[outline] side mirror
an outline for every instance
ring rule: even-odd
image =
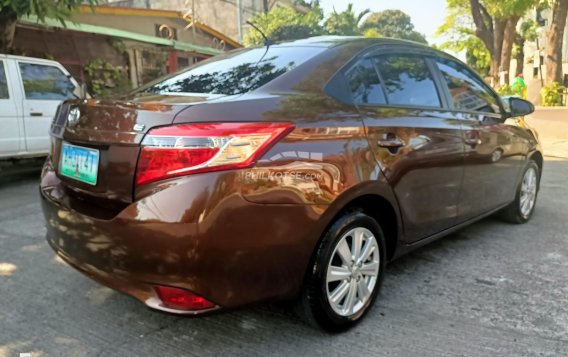
[[[507,98],[509,108],[508,109],[508,113],[510,117],[519,117],[528,115],[534,113],[535,109],[534,105],[530,102],[526,100],[516,97]]]

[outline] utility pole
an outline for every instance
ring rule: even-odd
[[[192,39],[195,45],[196,41],[196,25],[195,4],[195,0],[192,0]]]
[[[239,42],[242,43],[243,41],[243,37],[242,18],[242,0],[237,0],[237,22],[238,32]]]

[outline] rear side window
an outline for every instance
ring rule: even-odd
[[[469,111],[498,113],[500,110],[497,100],[485,84],[467,68],[451,60],[439,59],[437,65],[441,72],[446,82],[454,104],[455,109]]]
[[[404,105],[426,107],[441,107],[441,103],[432,74],[424,58],[417,56],[394,55],[376,57],[376,62],[385,87],[388,104],[395,105]]]
[[[249,49],[227,53],[199,63],[198,65],[141,88],[137,93],[158,93],[162,94],[175,93],[195,93],[232,95],[244,93],[254,90],[278,77],[313,57],[326,49],[318,47],[285,47],[272,46],[267,49],[266,47]]]
[[[63,100],[75,97],[73,93],[75,89],[74,84],[70,81],[69,77],[58,68],[53,66],[19,62],[19,66],[24,88],[26,99],[37,100]]]
[[[9,99],[9,95],[7,79],[3,61],[0,61],[0,99]]]
[[[352,95],[353,104],[386,104],[386,101],[383,89],[377,71],[373,62],[369,59],[362,59],[346,72],[346,76]]]

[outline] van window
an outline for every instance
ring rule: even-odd
[[[426,107],[441,107],[441,103],[432,74],[426,63],[424,58],[418,56],[406,55],[387,55],[376,58],[378,68],[384,82],[386,90],[388,104],[393,105],[404,105]]]
[[[142,87],[137,93],[157,93],[161,94],[176,93],[193,93],[231,95],[245,93],[256,89],[264,85],[322,52],[326,48],[314,47],[272,46],[268,48],[262,47],[233,51],[212,58],[180,72]]]
[[[4,62],[0,60],[0,99],[9,99],[9,95],[7,79],[4,66]]]
[[[24,87],[26,99],[39,100],[63,100],[75,97],[73,93],[75,87],[67,75],[58,68],[53,66],[20,62],[19,66]]]

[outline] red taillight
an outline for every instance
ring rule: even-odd
[[[202,297],[185,290],[177,288],[161,286],[156,286],[154,288],[159,298],[166,307],[182,310],[199,310],[214,308],[216,305]]]
[[[279,139],[294,129],[291,123],[211,123],[209,124],[185,124],[159,128],[151,130],[144,139],[138,165],[136,182],[139,185],[167,178],[197,173],[250,167]]]

